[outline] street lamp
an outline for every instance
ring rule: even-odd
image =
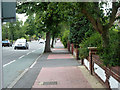
[[[1,6],[2,8],[2,4],[1,0],[0,1],[0,90],[3,88],[3,73],[2,69],[3,71],[2,60],[2,11]]]
[[[16,21],[16,8],[15,10],[16,6],[16,0],[11,0],[11,2],[4,2],[4,0],[0,0],[0,90],[3,89],[3,70],[2,57],[2,22],[11,22]]]

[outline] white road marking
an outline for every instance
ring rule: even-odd
[[[9,63],[3,65],[3,67],[7,67],[6,66],[11,64],[12,63],[16,61],[17,60],[12,60],[14,61],[10,61]],[[36,63],[35,61],[31,66],[31,69]],[[26,55],[22,55],[22,56],[17,59],[20,59],[22,58]],[[31,51],[33,52],[37,51],[35,50]],[[28,54],[27,52],[27,55],[31,53],[30,51]],[[37,60],[39,58],[38,56]]]
[[[26,68],[23,72],[24,73],[21,73],[10,85],[6,88],[13,88],[16,83],[21,79],[26,72],[28,72],[29,69],[32,69],[30,67],[32,67],[36,64],[38,60],[42,55],[42,53],[35,61],[29,68]]]
[[[17,60],[14,60],[8,63],[3,65],[3,67],[4,67],[16,61]]]
[[[31,68],[33,68],[35,64],[36,64],[38,60],[42,55],[42,53],[35,61],[30,67]]]
[[[36,61],[29,67],[31,68],[35,67],[34,66],[37,62]]]
[[[32,52],[29,52],[25,55],[28,55]]]
[[[33,52],[37,51],[35,50],[31,51]]]
[[[23,58],[25,55],[24,55],[20,57],[19,58],[19,59]]]

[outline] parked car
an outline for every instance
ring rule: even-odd
[[[46,40],[41,39],[40,38],[39,43],[43,43],[44,45],[45,41]]]
[[[20,48],[27,49],[29,48],[29,47],[28,43],[26,39],[17,39],[14,45],[14,49]]]
[[[7,47],[11,46],[12,46],[12,45],[9,40],[4,40],[6,41],[2,41],[2,46],[9,46]]]

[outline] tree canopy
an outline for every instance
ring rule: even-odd
[[[80,37],[83,37],[86,31],[89,30],[89,27],[91,23],[91,25],[102,37],[104,43],[104,47],[108,47],[109,45],[109,35],[108,37],[109,30],[113,25],[114,21],[117,19],[116,16],[117,11],[120,6],[120,2],[111,2],[112,8],[108,8],[105,12],[103,9],[106,8],[102,6],[108,4],[108,2],[71,2],[62,3],[60,2],[21,2],[23,3],[18,3],[17,8],[17,12],[20,13],[26,13],[26,15],[36,15],[35,18],[35,23],[37,27],[37,29],[39,29],[45,32],[46,32],[46,36],[49,36],[45,38],[47,39],[49,38],[49,40],[47,40],[46,41],[46,46],[45,51],[47,52],[51,51],[50,48],[50,42],[50,35],[47,34],[53,34],[54,37],[55,33],[59,33],[59,31],[57,27],[58,24],[63,21],[67,22],[70,27],[71,32],[74,30],[73,32],[74,33],[70,33],[73,38],[72,38],[74,43],[79,43],[80,41],[81,40],[75,37],[81,34],[82,36]],[[76,29],[76,34],[75,32]],[[88,22],[89,24],[87,24]]]

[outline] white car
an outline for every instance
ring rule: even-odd
[[[40,38],[39,43],[43,43],[44,45],[45,41],[46,40],[41,39]]]
[[[17,39],[14,46],[14,49],[21,48],[28,49],[29,47],[29,46],[26,39]]]

